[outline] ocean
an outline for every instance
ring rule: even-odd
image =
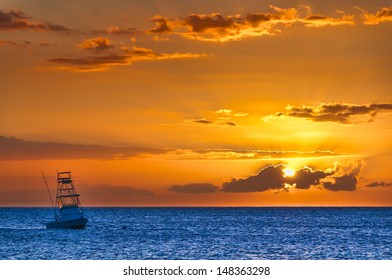
[[[80,260],[84,259],[95,260],[147,260],[151,259],[170,260],[227,260],[231,259],[306,260],[352,259],[357,260],[392,259],[392,208],[377,207],[373,208],[351,207],[268,207],[232,208],[212,207],[190,208],[167,208],[84,208],[89,221],[88,227],[82,230],[62,229],[46,229],[44,224],[52,219],[51,208],[0,208],[0,260]]]

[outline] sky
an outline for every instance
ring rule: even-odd
[[[323,1],[201,0],[97,1],[1,0],[0,5],[0,206],[49,206],[50,202],[41,173],[45,174],[53,194],[56,187],[56,171],[72,171],[74,181],[84,206],[392,206],[392,141],[392,88],[390,80],[392,69],[392,1]]]

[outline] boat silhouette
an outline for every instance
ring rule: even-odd
[[[49,188],[44,175],[43,175],[46,185],[48,189],[52,204],[54,216],[54,220],[45,224],[47,229],[56,228],[84,229],[88,223],[88,219],[85,217],[83,209],[80,202],[79,195],[76,191],[73,183],[70,170],[65,172],[57,172],[57,181],[56,198],[56,202],[54,206],[53,203]]]

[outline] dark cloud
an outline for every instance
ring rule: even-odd
[[[48,159],[84,159],[82,158],[108,160],[119,159],[125,159],[140,156],[146,154],[158,154],[168,152],[164,150],[146,148],[126,147],[108,147],[96,145],[79,145],[59,143],[46,143],[30,141],[26,141],[14,138],[9,138],[0,136],[0,160],[25,160]]]
[[[374,121],[377,116],[382,113],[388,114],[392,114],[392,104],[390,103],[371,104],[365,105],[343,104],[333,103],[335,104],[321,104],[317,106],[303,106],[299,107],[287,106],[286,112],[279,112],[274,115],[275,117],[288,116],[292,117],[303,118],[317,122],[336,122],[344,124],[356,124]]]
[[[238,125],[235,122],[231,121],[227,121],[217,120],[215,121],[209,120],[205,118],[200,118],[202,119],[198,119],[184,120],[183,123],[188,124],[197,124],[215,126],[230,126],[234,127]]]
[[[238,125],[234,122],[232,121],[229,121],[225,122],[225,125],[232,126],[236,126]]]
[[[269,190],[282,190],[287,188],[285,187],[294,187],[297,189],[308,189],[312,186],[320,186],[331,191],[352,191],[356,190],[357,181],[357,177],[361,169],[362,163],[360,162],[355,162],[344,166],[338,165],[331,169],[315,171],[309,167],[305,167],[299,170],[297,170],[293,176],[285,176],[284,170],[287,166],[283,164],[277,165],[271,165],[264,168],[256,175],[243,179],[232,179],[231,181],[223,183],[222,188],[222,192],[261,192]]]
[[[285,167],[284,165],[280,165],[274,166],[273,164],[262,169],[257,175],[249,177],[245,179],[235,179],[235,178],[228,182],[223,183],[222,188],[222,192],[260,192],[270,190],[278,190],[284,188],[285,180],[283,176],[283,170]]]
[[[366,187],[388,187],[392,186],[392,182],[376,181],[377,182],[373,182],[366,185]]]
[[[196,120],[190,120],[194,123],[205,124],[212,124],[213,122],[206,119],[194,119]]]
[[[171,33],[173,30],[171,26],[169,25],[171,25],[170,21],[166,18],[160,15],[156,15],[150,20],[155,23],[156,27],[149,30],[149,32],[154,33],[160,34],[165,33]]]
[[[239,19],[233,16],[224,17],[218,13],[211,14],[191,14],[185,17],[183,21],[184,25],[190,26],[192,32],[203,32],[209,29],[224,28],[231,28],[235,27],[235,23]]]
[[[344,176],[334,178],[335,182],[324,182],[323,184],[324,188],[325,188],[331,191],[352,191],[356,190],[357,178],[353,175],[349,174],[351,175],[342,175]]]
[[[23,30],[46,31],[53,31],[58,32],[56,31],[67,32],[71,30],[61,25],[55,24],[45,21],[35,20],[25,14],[21,11],[17,10],[11,10],[7,12],[0,11],[0,30]]]
[[[169,188],[169,191],[180,193],[189,193],[196,194],[213,193],[215,192],[220,188],[210,183],[189,183],[191,184],[181,185],[174,185]]]
[[[286,177],[284,181],[291,185],[295,184],[297,189],[308,189],[312,186],[315,186],[320,184],[320,179],[326,178],[328,176],[332,174],[332,173],[319,170],[315,171],[308,167],[304,167],[304,168],[297,171],[296,170],[295,176],[291,177]]]

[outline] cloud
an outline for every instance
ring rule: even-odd
[[[163,154],[154,154],[153,157],[156,158],[174,160],[207,160],[205,159],[214,160],[230,160],[253,159],[277,159],[300,158],[313,158],[336,157],[342,156],[341,154],[337,154],[332,152],[328,150],[322,151],[287,151],[265,150],[253,150],[223,149],[209,149],[201,150],[178,149],[174,150],[168,151]]]
[[[331,172],[319,170],[314,171],[309,167],[305,167],[295,172],[295,176],[291,177],[285,177],[285,182],[292,185],[296,184],[294,185],[298,189],[308,189],[312,186],[315,186],[320,184],[320,180],[327,177],[327,176],[331,175]]]
[[[113,27],[108,27],[104,32],[104,33],[114,35],[133,35],[139,32],[134,28],[121,28],[117,26],[111,26]]]
[[[79,44],[77,46],[83,49],[89,50],[102,51],[108,50],[115,47],[111,44],[111,43],[109,38],[100,37],[96,37],[96,38],[85,39]]]
[[[307,152],[301,151],[273,151],[251,150],[219,149],[211,150],[195,150],[171,149],[173,150],[136,147],[110,147],[95,145],[80,145],[60,143],[47,143],[43,142],[27,141],[15,138],[11,138],[0,136],[0,160],[25,160],[48,159],[81,159],[85,158],[89,159],[110,160],[124,160],[136,157],[149,157],[172,160],[207,159],[215,160],[224,159],[252,159],[275,158],[286,158],[301,157],[305,158],[312,157],[323,157],[340,156],[330,151],[311,151]]]
[[[330,26],[349,25],[353,25],[355,24],[354,17],[353,15],[344,15],[340,18],[333,18],[325,16],[319,15],[312,15],[308,16],[302,20],[306,27],[319,27]]]
[[[344,175],[340,177],[336,177],[334,182],[324,182],[323,184],[324,188],[325,188],[331,191],[340,191],[344,190],[348,191],[352,191],[356,190],[357,179],[355,176],[351,175]]]
[[[280,33],[282,28],[287,28],[295,24],[301,24],[307,27],[316,27],[346,25],[354,25],[354,16],[342,14],[342,17],[329,17],[322,15],[315,15],[309,6],[301,6],[298,8],[289,8],[285,9],[270,5],[271,12],[261,12],[249,13],[244,16],[239,14],[224,16],[220,13],[200,14],[193,13],[186,16],[182,19],[177,19],[171,20],[162,16],[153,17],[156,27],[148,32],[177,34],[187,39],[203,41],[218,42],[223,42],[241,40],[246,38],[264,36],[272,36]],[[305,11],[305,16],[300,15]]]
[[[155,22],[155,27],[147,31],[150,33],[154,33],[159,34],[170,33],[173,31],[172,24],[168,19],[160,15],[155,15],[151,20],[154,24]]]
[[[223,183],[222,188],[222,192],[260,192],[270,190],[276,190],[283,189],[285,184],[285,179],[283,176],[283,170],[285,166],[281,164],[275,166],[271,165],[264,168],[256,175],[243,179],[239,179],[233,178],[231,181]]]
[[[206,119],[192,119],[194,120],[189,120],[190,122],[195,123],[202,124],[206,124],[208,125],[213,123],[213,122]]]
[[[46,42],[42,42],[38,45],[45,47],[50,47],[55,46],[57,45],[50,43]]]
[[[233,127],[238,125],[235,123],[236,122],[223,120],[218,119],[214,121],[205,118],[201,118],[199,119],[187,119],[182,122],[182,124],[197,124],[211,126],[231,126]]]
[[[305,167],[299,170],[297,170],[293,176],[285,176],[284,170],[287,166],[283,164],[275,165],[270,165],[264,168],[256,175],[243,179],[237,179],[235,178],[228,182],[223,183],[221,191],[226,192],[261,192],[270,190],[277,191],[287,190],[291,188],[302,189],[308,189],[312,186],[319,186],[331,191],[356,191],[357,177],[363,164],[360,160],[346,165],[336,164],[334,168],[325,170],[318,170],[314,171],[311,167]]]
[[[11,10],[7,12],[0,11],[0,30],[10,31],[13,30],[23,30],[44,31],[67,32],[71,30],[61,25],[51,23],[47,21],[35,20],[25,14],[21,11],[17,10]]]
[[[68,70],[79,72],[100,71],[107,71],[114,66],[125,66],[130,65],[136,61],[155,60],[183,59],[188,58],[196,58],[203,57],[203,54],[187,53],[157,53],[150,49],[142,48],[133,46],[133,49],[123,48],[120,53],[109,53],[105,55],[101,55],[85,57],[73,58],[60,57],[49,59],[49,62],[63,65],[64,66],[56,67],[57,69]]]
[[[0,40],[0,46],[3,45],[17,45],[15,42],[6,40]]]
[[[392,182],[376,181],[377,182],[373,182],[366,185],[366,187],[390,187],[392,186]]]
[[[0,136],[0,160],[26,160],[49,159],[90,159],[111,160],[120,159],[122,160],[134,157],[144,156],[146,154],[166,153],[166,150],[147,148],[125,147],[108,147],[96,145],[79,145],[59,143],[50,143],[27,141],[15,138],[9,138]]]
[[[182,193],[202,194],[209,193],[213,193],[217,191],[218,191],[219,187],[209,183],[189,183],[191,184],[181,185],[174,185],[169,188],[169,191],[173,192]]]
[[[235,122],[231,121],[227,121],[223,123],[226,125],[231,126],[237,126],[237,124]]]
[[[382,9],[373,14],[363,10],[362,13],[364,20],[364,24],[367,25],[377,25],[384,22],[392,22],[392,7],[383,7]]]
[[[155,194],[149,190],[143,189],[133,188],[135,187],[125,185],[123,186],[115,186],[108,184],[96,184],[90,186],[85,190],[83,194],[91,196],[95,196],[106,195],[127,197],[130,196],[150,196]]]
[[[240,112],[234,112],[233,110],[227,109],[218,109],[220,110],[212,111],[205,111],[200,114],[205,116],[203,117],[192,119],[187,119],[183,120],[181,124],[195,125],[196,124],[204,125],[209,126],[223,126],[234,127],[238,126],[238,123],[234,120],[238,120],[241,117],[247,116],[248,114]]]
[[[392,104],[390,103],[369,104],[365,105],[345,104],[340,104],[336,103],[328,104],[323,103],[316,106],[305,106],[305,105],[298,107],[288,105],[286,108],[286,112],[279,112],[271,116],[266,116],[263,120],[269,120],[272,118],[278,118],[284,116],[303,118],[317,122],[337,122],[343,124],[357,124],[375,121],[375,118],[381,114],[392,114]]]

